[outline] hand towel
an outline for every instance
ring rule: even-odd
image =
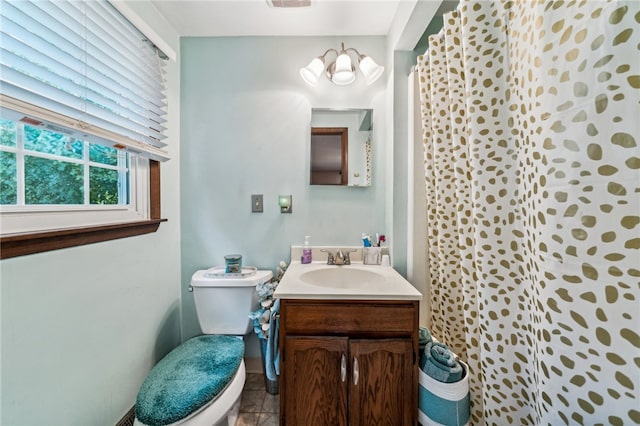
[[[270,328],[267,340],[267,344],[265,358],[265,372],[268,380],[275,381],[279,373],[279,316],[280,300],[277,298],[271,308]]]
[[[440,382],[447,383],[453,383],[462,380],[464,370],[451,350],[444,344],[437,342],[431,342],[426,345],[423,356],[420,363],[420,368],[430,377]]]

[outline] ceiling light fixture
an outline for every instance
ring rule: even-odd
[[[350,51],[355,52],[360,70],[364,76],[368,86],[376,81],[384,72],[384,67],[377,64],[371,57],[361,54],[354,48],[345,48],[342,42],[340,52],[331,48],[324,52],[324,54],[313,59],[307,66],[300,69],[300,74],[304,81],[311,86],[317,86],[321,74],[325,69],[325,60],[328,53],[333,52],[337,55],[336,60],[328,64],[326,71],[327,78],[336,85],[348,85],[354,82],[356,78],[356,70],[348,53]]]

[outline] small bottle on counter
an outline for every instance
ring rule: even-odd
[[[311,248],[309,240],[310,236],[305,236],[302,253],[301,259],[301,263],[304,264],[308,264],[312,262],[312,248]]]

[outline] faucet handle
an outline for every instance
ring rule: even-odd
[[[327,265],[335,265],[335,259],[333,254],[330,250],[322,249],[319,251],[327,253]]]
[[[344,264],[346,265],[350,265],[350,253],[358,252],[357,251],[357,249],[353,249],[355,250],[349,250],[345,252],[344,253]]]

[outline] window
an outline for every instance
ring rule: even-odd
[[[3,110],[0,115],[0,203],[2,210],[2,233],[29,232],[90,225],[148,219],[147,204],[137,198],[146,193],[147,174],[140,172],[148,169],[148,160],[115,148],[92,142],[89,135],[83,141],[75,131],[9,111]]]
[[[21,239],[32,238],[31,245],[36,243],[31,234],[44,232],[48,235],[82,233],[90,227],[102,230],[123,227],[114,225],[159,219],[159,162],[168,159],[164,141],[166,107],[164,69],[164,55],[153,45],[106,0],[71,1],[67,0],[0,0],[0,162],[0,201],[2,256],[9,245]]]
[[[33,119],[26,118],[16,121],[0,116],[0,172],[2,176],[2,184],[0,188],[0,204],[7,206],[29,206],[40,205],[63,206],[124,205],[129,203],[128,153],[77,138],[69,130],[56,126],[46,125]]]

